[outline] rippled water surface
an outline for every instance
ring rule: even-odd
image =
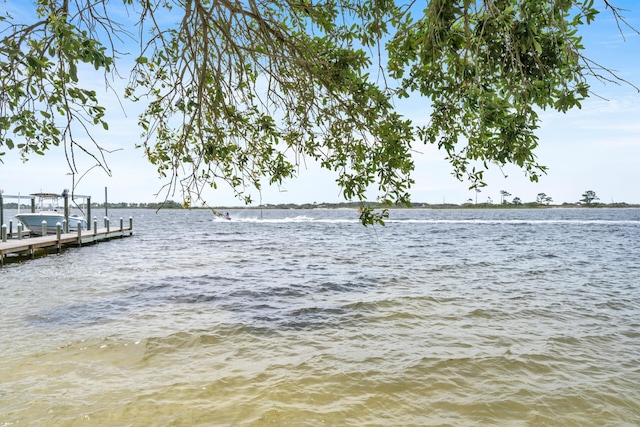
[[[640,209],[452,210],[397,210],[385,227],[363,228],[354,210],[246,210],[231,212],[232,221],[216,220],[209,211],[110,211],[110,217],[134,217],[135,236],[20,262],[8,262],[0,270],[0,425],[82,426],[86,425],[179,426],[287,425],[382,426],[640,426]]]

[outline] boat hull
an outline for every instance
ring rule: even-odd
[[[17,214],[16,217],[33,235],[42,235],[42,226],[43,220],[46,224],[46,234],[55,234],[57,230],[57,225],[59,222],[62,226],[64,219],[64,215],[58,212],[41,212],[37,213],[27,213]],[[87,230],[87,224],[85,219],[77,216],[70,216],[68,220],[69,224],[69,231],[77,231],[79,226],[83,229]]]

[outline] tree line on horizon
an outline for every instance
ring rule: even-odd
[[[513,198],[510,203],[507,198],[511,196],[512,194],[505,190],[501,190],[500,193],[501,198],[500,205],[513,205],[517,206],[526,205],[551,205],[553,201],[552,197],[543,192],[537,194],[535,202],[524,202],[517,196]],[[581,195],[581,199],[575,203],[563,202],[562,205],[585,205],[589,206],[597,203],[599,199],[594,190],[587,190]],[[465,204],[478,204],[477,197],[481,190],[476,189],[476,197],[475,202],[473,199],[469,198]],[[493,200],[489,196],[484,204],[493,205]],[[621,202],[615,204],[625,204],[627,203]]]
[[[598,202],[598,198],[594,190],[587,190],[582,194],[582,198],[577,202],[564,202],[560,205],[552,205],[553,200],[545,193],[538,193],[535,201],[524,202],[518,197],[514,197],[510,203],[507,198],[512,195],[506,191],[502,189],[500,204],[495,204],[490,197],[484,202],[479,202],[469,199],[463,204],[447,203],[436,204],[432,203],[420,202],[412,203],[410,207],[418,208],[435,207],[453,208],[457,207],[470,208],[488,208],[519,207],[534,208],[555,206],[616,207],[631,207],[639,205],[617,202],[609,204]],[[228,206],[202,207],[187,206],[172,200],[160,202],[139,203],[135,202],[107,202],[106,207],[110,209],[218,209],[222,208],[245,209],[254,209],[258,208],[271,209],[289,209],[296,208],[301,209],[324,208],[350,208],[359,209],[362,202],[337,202],[333,203],[321,202],[305,203],[299,204],[293,203],[265,204],[256,206],[232,207]],[[95,209],[105,208],[106,203],[92,202],[90,208]],[[18,203],[4,203],[4,208],[11,209],[18,209]],[[382,207],[379,203],[372,202],[365,202],[372,208]],[[20,204],[20,209],[28,209],[31,205],[25,204]]]

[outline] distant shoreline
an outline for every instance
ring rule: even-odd
[[[393,206],[373,203],[366,203],[366,205],[377,209],[432,209],[436,210],[441,209],[550,209],[574,209],[615,208],[640,208],[640,204],[612,203],[614,204],[594,203],[589,205],[583,204],[573,204],[565,203],[561,205],[556,205],[552,204],[548,205],[533,202],[516,205],[512,204],[494,204],[484,203],[455,205],[457,204],[440,204],[414,203],[410,206],[392,205]],[[260,206],[226,206],[204,207],[192,207],[188,209],[240,210],[271,209],[358,209],[361,205],[357,203],[332,203],[310,204],[267,204]]]
[[[465,209],[469,210],[488,209],[590,209],[613,208],[640,208],[640,204],[614,203],[609,204],[601,203],[584,204],[576,203],[551,204],[547,205],[533,202],[518,204],[507,203],[503,204],[478,203],[452,204],[440,204],[414,203],[410,206],[396,205],[385,205],[372,202],[365,202],[366,205],[376,209],[432,209],[436,210],[449,209]],[[225,210],[291,209],[357,209],[361,206],[360,202],[326,203],[286,204],[267,204],[256,206],[193,206],[185,207],[175,201],[169,201],[162,203],[135,203],[119,202],[106,204],[108,209],[202,209]],[[17,203],[5,203],[2,209],[18,209]],[[91,209],[105,209],[105,203],[91,203]],[[20,209],[30,209],[29,205],[21,204]]]

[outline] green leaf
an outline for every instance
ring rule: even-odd
[[[533,41],[534,47],[538,55],[541,55],[543,51],[542,48],[542,47],[539,42],[535,39],[533,39]]]
[[[77,71],[77,67],[74,61],[69,64],[69,75],[70,79],[74,82],[78,82]]]

